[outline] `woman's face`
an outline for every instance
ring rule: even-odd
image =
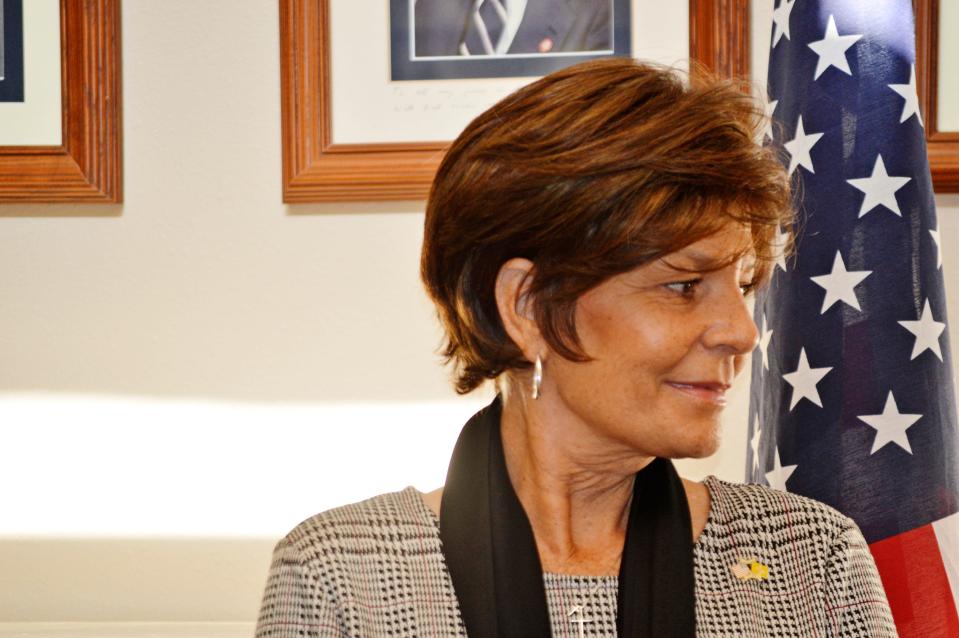
[[[550,352],[545,362],[544,392],[555,392],[553,399],[589,428],[590,434],[626,449],[647,455],[675,458],[708,456],[718,448],[720,415],[725,403],[725,393],[742,367],[744,356],[756,346],[758,334],[744,298],[752,278],[751,259],[746,255],[715,271],[715,264],[726,262],[751,240],[747,229],[731,224],[722,231],[659,260],[607,280],[581,297],[576,308],[576,325],[584,350],[594,360],[583,363],[572,362]]]

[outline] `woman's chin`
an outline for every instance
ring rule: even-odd
[[[718,446],[708,446],[696,450],[686,456],[685,458],[694,459],[703,459],[712,456],[718,450]]]
[[[700,459],[708,457],[714,454],[718,451],[720,444],[720,436],[718,427],[714,427],[702,433],[702,436],[684,442],[682,448],[674,458],[681,458]]]

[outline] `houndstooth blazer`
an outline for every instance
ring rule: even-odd
[[[697,637],[893,637],[896,632],[876,567],[861,533],[851,520],[817,501],[755,485],[730,484],[709,476],[705,482],[711,494],[711,511],[706,525],[694,548]],[[466,636],[450,577],[442,554],[438,520],[413,487],[324,512],[301,523],[276,546],[257,625],[256,638]],[[546,574],[544,580],[554,637],[616,637],[617,578]],[[768,568],[768,577],[750,577],[738,566],[751,560]]]

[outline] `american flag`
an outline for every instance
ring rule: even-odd
[[[770,287],[757,298],[755,317],[762,338],[753,359],[746,479],[822,500],[854,519],[861,528],[877,562],[901,636],[959,636],[959,443],[939,232],[916,87],[914,18],[911,0],[779,0],[775,3],[768,82],[769,139],[779,148],[797,187],[797,224],[779,239],[793,232],[796,239],[796,254],[777,262]]]

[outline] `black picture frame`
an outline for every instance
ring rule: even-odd
[[[631,57],[632,52],[631,41],[632,25],[630,0],[609,0],[612,9],[611,24],[612,48],[601,52],[511,54],[496,56],[455,56],[414,57],[413,53],[415,34],[413,12],[414,0],[390,0],[390,23],[391,81],[416,80],[430,80],[541,76],[586,60],[618,56]]]
[[[23,42],[23,17],[22,0],[0,0],[0,24],[2,24],[2,57],[0,57],[0,102],[24,102],[24,65]]]

